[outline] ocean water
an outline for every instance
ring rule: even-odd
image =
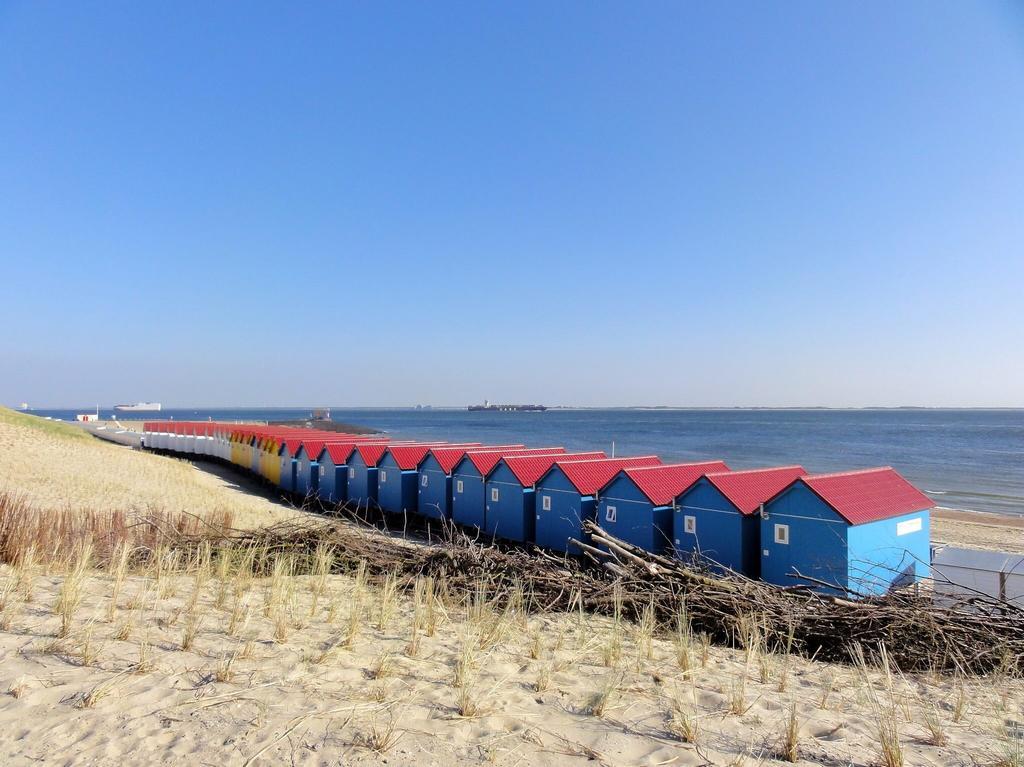
[[[554,410],[538,413],[504,413],[441,409],[332,409],[333,420],[379,428],[395,438],[470,441],[494,444],[524,443],[530,446],[562,445],[571,450],[614,450],[617,455],[657,454],[666,462],[721,458],[734,469],[798,463],[811,472],[837,471],[891,464],[942,507],[1024,515],[1024,410],[778,410],[756,409],[701,410],[635,409]],[[309,417],[310,409],[176,409],[154,414],[128,413],[120,416],[135,419],[173,418],[177,420],[281,420]],[[74,410],[41,410],[32,412],[72,421]]]

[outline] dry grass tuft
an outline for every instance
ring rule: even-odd
[[[58,637],[62,638],[67,637],[71,633],[75,613],[84,597],[83,588],[86,575],[90,563],[92,552],[91,542],[86,541],[79,549],[77,558],[71,570],[66,574],[54,605],[54,612],[59,615],[61,622]]]
[[[83,695],[78,702],[78,708],[90,709],[96,706],[99,702],[113,693],[123,676],[124,672],[96,685]]]
[[[183,630],[180,645],[180,649],[186,652],[192,650],[202,624],[202,617],[194,613],[188,615]]]
[[[369,674],[371,678],[379,680],[386,678],[392,675],[394,662],[393,657],[389,652],[383,652],[378,655],[370,669]]]
[[[699,741],[700,735],[699,720],[697,712],[696,696],[695,689],[691,686],[688,700],[683,700],[678,694],[671,699],[671,708],[669,718],[669,728],[672,734],[682,742],[696,745]]]
[[[873,714],[876,726],[876,739],[880,754],[880,761],[883,767],[904,767],[904,756],[900,725],[900,703],[896,694],[893,676],[893,668],[884,645],[880,646],[880,662],[884,675],[884,689],[880,692],[876,689],[870,673],[870,667],[860,645],[855,645],[851,651]]]
[[[617,691],[618,687],[621,682],[621,677],[614,674],[609,674],[606,678],[604,683],[601,687],[591,698],[589,703],[586,708],[587,712],[592,716],[603,717],[608,710],[613,698]]]
[[[378,631],[385,631],[393,618],[396,606],[398,584],[397,579],[397,574],[393,572],[389,572],[386,576],[379,597],[379,612],[376,627]]]
[[[799,761],[799,755],[800,725],[796,700],[791,703],[784,725],[780,755],[784,759],[792,763]]]
[[[17,699],[24,697],[28,690],[28,685],[23,676],[10,685],[7,691],[9,695]]]
[[[371,722],[369,731],[363,734],[361,741],[361,745],[379,754],[386,754],[398,743],[404,733],[397,732],[396,715],[392,713],[388,715],[387,723],[381,724],[375,719]]]
[[[214,679],[218,682],[227,683],[232,681],[235,674],[233,666],[238,654],[237,648],[234,652],[228,653],[224,653],[221,657],[214,671]]]

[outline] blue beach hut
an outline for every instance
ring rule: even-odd
[[[565,455],[565,450],[561,446],[548,448],[528,448],[512,450],[486,451],[468,453],[456,464],[451,473],[452,486],[451,495],[451,517],[457,524],[485,529],[486,500],[485,483],[487,478],[501,459],[508,456],[543,455]]]
[[[378,476],[379,464],[389,446],[405,445],[416,443],[404,442],[385,443],[375,442],[359,443],[348,459],[347,484],[347,497],[349,502],[376,506],[378,501]]]
[[[673,509],[677,495],[708,471],[727,471],[728,467],[720,461],[666,465],[633,467],[620,470],[599,492],[596,520],[606,531],[618,538],[650,552],[659,554],[671,549]]]
[[[418,489],[419,479],[418,466],[432,447],[444,445],[448,443],[419,443],[413,444],[389,446],[378,465],[378,505],[385,511],[393,513],[416,513],[418,508]],[[459,447],[477,446],[479,442],[468,445],[459,445]]]
[[[509,456],[500,459],[486,478],[485,485],[484,531],[493,536],[521,542],[530,542],[534,540],[536,510],[535,503],[535,487],[538,480],[557,460],[578,460],[604,458],[604,452],[597,451],[586,453],[555,453]]]
[[[471,447],[453,446],[432,447],[423,458],[418,466],[417,495],[418,493],[417,508],[420,515],[438,519],[451,519],[451,505],[453,486],[452,473],[457,464],[469,453],[522,449],[523,445],[492,445]]]
[[[313,497],[317,495],[319,476],[319,466],[316,460],[322,450],[325,443],[321,440],[304,439],[295,454],[294,475],[294,485],[293,492],[304,497]]]
[[[596,460],[559,460],[549,468],[536,484],[536,504],[535,541],[538,546],[579,555],[579,548],[569,542],[570,537],[582,541],[587,538],[583,529],[584,520],[594,519],[598,493],[618,471],[627,468],[660,465],[660,459],[655,455],[621,458],[608,458]]]
[[[755,578],[760,576],[760,509],[763,504],[796,479],[807,474],[801,466],[784,467],[728,472],[709,472],[680,493],[676,503],[672,532],[675,554],[682,559],[698,561],[716,568],[726,568]]]
[[[794,481],[765,504],[761,514],[761,579],[781,585],[809,584],[823,592],[854,596],[881,595],[930,575],[930,512],[933,502],[889,466],[845,473],[805,476]]]
[[[366,439],[355,437],[351,441],[326,443],[317,458],[319,469],[319,477],[317,493],[320,499],[326,503],[345,503],[348,499],[348,460],[358,444],[388,444],[388,439]]]
[[[282,490],[290,493],[295,492],[296,466],[296,455],[302,444],[302,438],[291,438],[284,440],[279,450],[278,457],[280,463],[279,484]]]

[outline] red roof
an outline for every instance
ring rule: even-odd
[[[706,477],[743,515],[750,515],[757,511],[761,505],[773,497],[799,477],[807,476],[804,468],[798,465],[793,466],[720,473],[709,473]]]
[[[491,452],[498,450],[516,449],[524,447],[520,444],[515,445],[494,445],[471,447],[460,447],[456,446],[432,448],[429,452],[438,462],[445,475],[451,473],[455,466],[467,453],[484,451]]]
[[[561,447],[550,447],[546,448],[528,448],[496,451],[488,450],[478,452],[466,453],[470,460],[479,472],[485,477],[490,474],[501,459],[505,457],[541,455],[565,455],[565,449]]]
[[[889,466],[871,469],[833,474],[808,476],[795,480],[804,483],[832,508],[851,524],[861,524],[932,508],[935,503]]]
[[[316,439],[304,439],[301,444],[310,460],[315,460],[319,455],[325,445],[324,441]]]
[[[393,443],[360,443],[355,446],[365,464],[370,467],[376,467],[388,448],[406,445],[415,445],[421,443],[409,442],[397,442]],[[445,443],[425,443],[430,447]]]
[[[286,439],[284,442],[284,446],[293,458],[302,444],[302,439],[295,438],[297,439]]]
[[[559,459],[574,458],[580,460],[606,458],[605,454],[599,450],[595,452],[569,453],[552,453],[536,455],[516,456],[508,456],[502,459],[516,477],[524,487],[532,487],[551,467]]]
[[[645,456],[618,458],[609,458],[585,460],[558,460],[549,472],[557,467],[583,496],[596,494],[620,469],[645,466],[661,465],[660,457],[653,456]]]
[[[406,471],[415,469],[432,448],[446,443],[419,443],[415,444],[391,446],[388,451],[401,470]],[[479,443],[471,443],[456,446],[461,448],[479,446]]]
[[[723,461],[708,461],[666,465],[645,466],[625,468],[613,474],[605,486],[610,485],[617,477],[619,473],[624,473],[653,504],[660,506],[670,504],[682,491],[688,488],[702,476],[709,472],[729,471],[728,467]]]
[[[341,465],[347,463],[348,459],[359,444],[376,444],[365,441],[351,441],[326,443],[322,451],[317,457],[321,458],[324,451],[328,454],[335,465]],[[379,444],[388,444],[388,440],[386,438],[379,440]]]

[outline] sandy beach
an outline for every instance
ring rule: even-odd
[[[2,764],[217,764],[568,765],[750,765],[776,763],[869,765],[886,762],[880,739],[892,735],[906,765],[967,764],[1020,767],[1021,746],[1011,735],[1024,714],[1023,683],[1001,672],[984,677],[897,673],[817,662],[768,643],[721,648],[680,625],[647,625],[586,614],[520,612],[482,597],[436,592],[408,583],[371,583],[351,574],[289,575],[288,564],[258,576],[237,563],[182,562],[160,553],[141,571],[116,563],[78,563],[70,550],[53,561],[22,552],[0,567],[0,743]],[[95,440],[71,425],[34,422],[0,410],[0,489],[41,510],[183,510],[212,519],[229,510],[236,525],[252,526],[303,516],[227,468],[152,455]],[[1022,520],[939,511],[934,516],[935,541],[983,547],[1020,548]]]
[[[422,600],[364,584],[350,576],[263,578],[198,570],[188,575],[137,576],[91,571],[80,578],[81,599],[62,638],[62,586],[70,576],[0,568],[0,593],[5,594],[0,650],[0,757],[5,765],[84,762],[100,765],[171,763],[225,764],[560,765],[750,765],[770,763],[869,765],[881,763],[880,728],[895,728],[906,765],[964,764],[1015,765],[1004,723],[1021,719],[1024,687],[1002,676],[968,679],[937,675],[888,675],[773,653],[711,647],[695,637],[676,640],[670,627],[651,629],[592,616],[522,614],[452,599]]]

